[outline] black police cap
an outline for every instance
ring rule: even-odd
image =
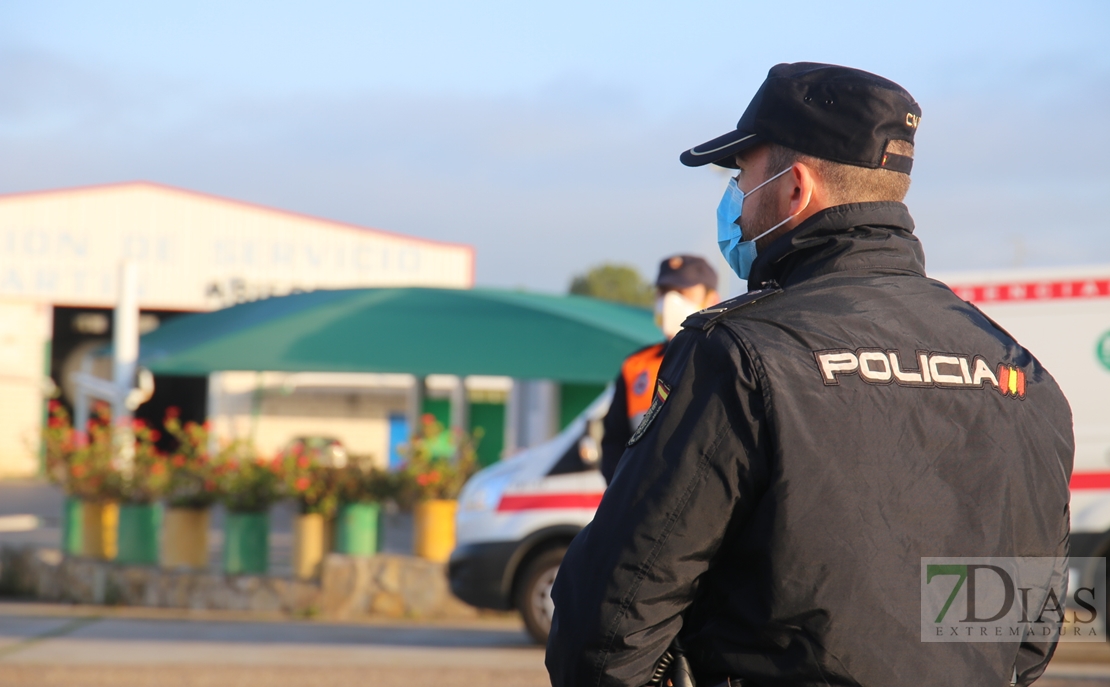
[[[660,288],[669,288],[682,289],[698,285],[704,285],[709,289],[716,290],[718,282],[716,271],[702,257],[687,255],[676,255],[665,259],[660,264],[659,271],[655,285]]]
[[[733,131],[684,152],[680,157],[681,163],[693,167],[713,163],[723,167],[736,168],[734,155],[763,142],[771,142],[813,157],[868,168],[883,168],[908,174],[912,166],[912,157],[887,152],[888,144],[896,139],[912,144],[922,111],[908,92],[896,83],[865,71],[828,64],[801,62],[773,66]]]

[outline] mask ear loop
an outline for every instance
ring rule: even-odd
[[[807,199],[806,204],[796,213],[790,215],[780,222],[751,240],[753,242],[757,241],[771,233],[788,222],[802,212],[807,207],[812,196],[812,189],[810,195]],[[794,167],[792,165],[763,182],[749,192],[749,195],[768,183],[790,171]]]
[[[753,194],[758,190],[772,181],[780,177],[790,171],[793,167],[793,164],[758,185],[750,191],[744,194],[745,198]]]

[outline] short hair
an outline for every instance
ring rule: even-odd
[[[823,180],[831,205],[838,205],[851,203],[881,201],[903,201],[910,187],[910,178],[908,174],[880,168],[869,168],[835,162],[807,155],[774,143],[770,143],[767,164],[768,173],[772,174],[800,162],[811,168]],[[914,147],[911,142],[899,140],[893,140],[888,143],[885,152],[913,158]]]

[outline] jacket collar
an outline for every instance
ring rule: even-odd
[[[773,280],[783,287],[818,276],[840,271],[903,272],[924,276],[924,255],[920,242],[913,234],[914,224],[905,205],[898,202],[867,202],[830,207],[814,215],[786,234],[780,237],[764,252],[758,255],[752,267],[748,288],[753,289]]]

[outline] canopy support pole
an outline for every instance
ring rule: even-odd
[[[450,405],[450,419],[451,429],[464,433],[469,432],[469,406],[465,381],[464,377],[458,375],[456,386],[451,390]]]
[[[423,412],[424,400],[426,396],[426,384],[424,375],[414,375],[414,381],[408,399],[408,422],[410,435],[416,433],[421,424],[421,419]]]

